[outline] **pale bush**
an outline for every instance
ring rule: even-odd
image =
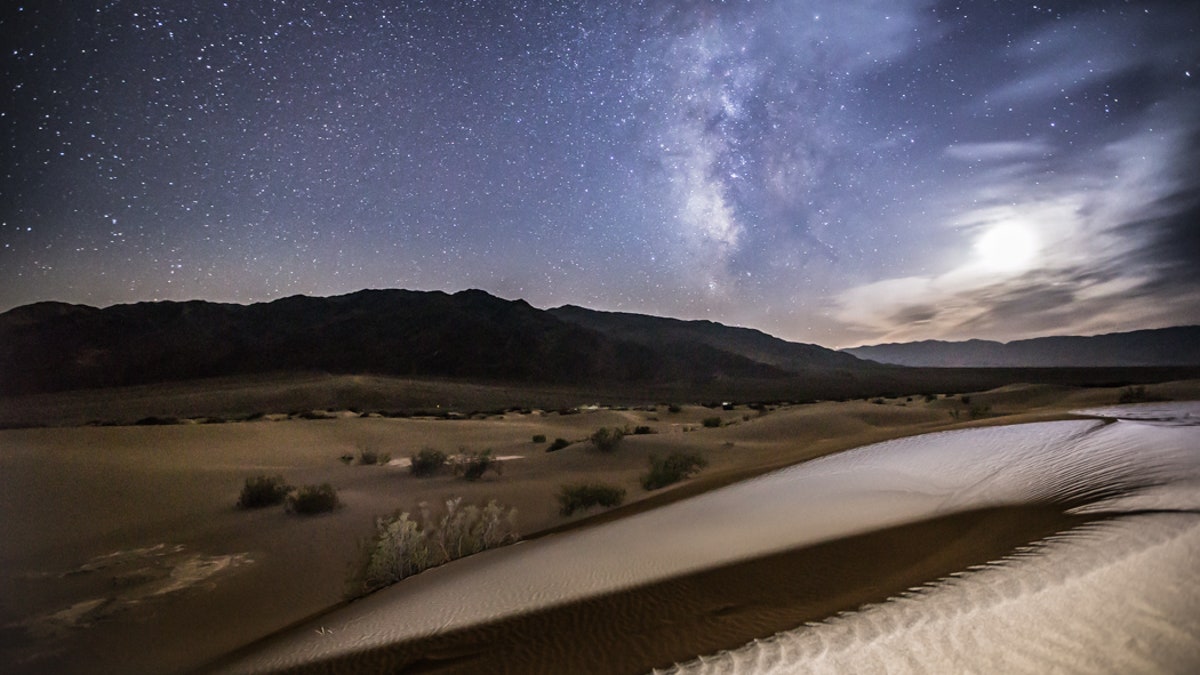
[[[519,539],[515,525],[516,511],[493,500],[482,507],[474,505],[463,506],[460,498],[445,501],[445,512],[439,517],[432,514],[423,502],[420,506],[420,520],[414,519],[409,512],[399,512],[389,517],[376,519],[376,533],[364,546],[363,560],[355,578],[351,580],[351,595],[355,596],[371,592],[412,575],[455,559],[507,544]]]
[[[460,497],[446,501],[446,513],[441,519],[434,534],[434,538],[444,558],[450,560],[473,554],[486,549],[496,547],[515,539],[514,510],[507,510],[493,500],[482,508],[474,505],[462,506]]]
[[[428,568],[433,564],[433,558],[426,535],[415,520],[411,520],[408,513],[400,513],[390,518],[379,518],[376,523],[377,531],[374,545],[369,551],[362,584],[371,589],[382,587]]]

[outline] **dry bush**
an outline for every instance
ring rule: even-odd
[[[459,497],[445,502],[445,510],[440,516],[432,514],[425,504],[421,505],[419,520],[407,512],[398,512],[390,517],[377,518],[375,535],[364,544],[359,570],[350,582],[350,595],[355,596],[366,594],[417,573],[461,557],[514,542],[519,539],[515,525],[516,511],[493,500],[482,506],[471,505],[463,506]]]
[[[593,506],[613,507],[621,504],[625,495],[625,490],[614,486],[598,483],[581,483],[570,485],[563,485],[557,497],[560,504],[560,515],[569,516],[578,510],[585,510]]]
[[[274,476],[260,475],[253,478],[247,478],[237,504],[241,508],[251,509],[275,505],[282,503],[293,488],[285,482],[281,475]]]
[[[698,454],[690,453],[674,452],[664,460],[656,456],[650,456],[650,471],[642,476],[641,483],[644,489],[648,491],[658,489],[677,482],[694,474],[707,465],[707,460]]]
[[[301,487],[298,491],[287,498],[287,508],[289,512],[304,515],[311,515],[333,511],[341,505],[340,501],[333,486],[327,482],[320,485],[308,485]]]

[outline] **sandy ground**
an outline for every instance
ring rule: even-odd
[[[682,411],[586,409],[577,414],[530,411],[463,420],[371,418],[335,413],[331,419],[305,420],[269,415],[256,421],[221,424],[13,429],[0,434],[0,671],[18,673],[187,672],[343,601],[347,575],[359,558],[358,543],[371,532],[376,516],[459,497],[470,503],[494,499],[517,509],[520,532],[528,536],[620,517],[783,466],[876,441],[949,428],[1063,418],[1072,409],[1116,403],[1119,390],[1014,386],[971,395],[971,405],[990,407],[985,416],[972,420],[961,400],[912,398],[784,406],[766,412],[685,407]],[[984,561],[1063,526],[1056,514],[989,513],[972,522],[946,522],[900,533],[917,541],[957,541],[891,570],[901,588],[967,564]],[[346,465],[338,457],[370,449],[402,460],[426,446],[453,453],[463,447],[507,456],[501,473],[470,484],[448,474],[419,480],[398,462],[384,466]],[[243,481],[257,474],[281,474],[292,485],[332,482],[346,506],[331,514],[303,518],[276,508],[245,512],[234,507]],[[555,496],[561,485],[582,480],[603,481],[626,489],[627,505],[604,514],[559,515]],[[637,482],[651,456],[676,450],[701,453],[711,464],[698,477],[667,490],[647,494]],[[649,426],[656,433],[629,437],[611,454],[599,453],[584,441],[550,454],[532,435],[581,441],[600,426]],[[871,600],[885,588],[864,582],[849,585],[842,596],[799,615],[787,614],[782,623]],[[1200,382],[1149,385],[1148,393],[1176,398],[1200,398]],[[973,527],[989,522],[1004,536],[982,538]],[[719,415],[725,427],[704,428],[700,420]],[[90,405],[81,399],[71,416]]]

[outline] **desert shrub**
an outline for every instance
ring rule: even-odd
[[[490,469],[498,474],[502,473],[501,461],[492,456],[492,451],[488,449],[481,452],[469,452],[464,449],[452,461],[455,475],[460,476],[466,480],[473,481],[480,479]]]
[[[565,439],[561,438],[556,438],[552,444],[547,448],[547,452],[554,452],[565,448],[569,446],[570,442]]]
[[[547,439],[544,434],[536,434],[532,436],[532,443],[545,443]]]
[[[360,592],[368,592],[385,586],[422,571],[436,564],[426,534],[419,523],[411,519],[409,513],[405,512],[386,518],[379,518],[376,522],[376,533],[366,548],[358,587]]]
[[[421,477],[431,476],[442,468],[447,462],[447,458],[445,454],[440,451],[430,448],[424,448],[411,457],[410,471],[414,476]]]
[[[445,502],[446,511],[431,534],[432,545],[445,561],[456,559],[511,542],[517,538],[515,527],[515,510],[503,506],[493,500],[483,507],[472,505],[462,506],[460,497]]]
[[[283,502],[293,487],[286,484],[281,475],[274,476],[260,475],[253,478],[247,478],[237,504],[242,508],[258,508],[275,505]]]
[[[965,405],[969,405],[971,401],[971,396],[967,395],[960,395],[960,399],[963,404]]]
[[[422,503],[419,521],[407,512],[398,512],[392,516],[376,519],[376,533],[365,543],[357,575],[351,579],[351,595],[360,595],[373,591],[430,568],[460,557],[513,542],[519,539],[516,528],[516,511],[493,500],[482,507],[472,505],[462,506],[460,498],[445,502],[445,513],[437,518]]]
[[[1146,387],[1142,385],[1130,386],[1121,390],[1118,401],[1122,404],[1136,403],[1141,402],[1151,402],[1164,400],[1163,398],[1147,393]]]
[[[990,406],[979,404],[977,404],[970,407],[969,412],[970,419],[977,419],[986,416],[990,411]]]
[[[665,459],[654,456],[650,457],[650,471],[641,477],[641,484],[645,490],[655,490],[677,482],[692,475],[707,466],[707,462],[702,456],[692,453],[674,452]]]
[[[873,404],[880,405],[884,405],[886,401],[882,398],[876,398],[869,401]]]
[[[669,413],[677,413],[681,412],[681,407],[676,404],[669,404],[667,409]]]
[[[622,429],[615,427],[601,427],[588,438],[596,448],[603,452],[612,452],[618,447],[625,434]]]
[[[346,453],[339,457],[340,461],[347,465],[351,464],[355,459],[353,455],[348,453]]]
[[[934,394],[925,394],[924,397],[924,401],[927,403],[935,401],[938,397]]]
[[[613,507],[621,504],[625,495],[625,490],[614,486],[598,483],[581,483],[562,486],[557,497],[560,505],[560,515],[569,516],[578,510],[585,510],[593,506]]]
[[[181,424],[181,421],[175,417],[166,417],[150,416],[139,419],[135,422],[134,425],[145,426],[174,425]]]
[[[374,465],[387,464],[391,459],[390,454],[382,453],[370,448],[364,448],[359,450],[359,464],[364,465]]]
[[[717,416],[713,416],[711,417],[707,417],[702,420],[702,425],[707,428],[719,428],[721,425],[721,418]]]
[[[635,435],[646,435],[654,433],[652,428],[647,425],[641,425],[634,428],[632,433]]]
[[[302,487],[295,493],[288,496],[287,501],[287,508],[291,512],[303,515],[310,515],[334,511],[341,503],[332,484],[324,483],[320,485],[307,485]]]

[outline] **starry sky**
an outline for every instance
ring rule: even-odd
[[[570,304],[753,326],[784,338],[838,347],[886,341],[1088,334],[1200,322],[1200,2],[1043,2],[898,0],[360,1],[263,2],[43,0],[5,3],[0,198],[0,311],[44,299],[106,306],[154,299],[260,302],[294,294],[333,295],[368,288],[487,291],[542,307]]]

